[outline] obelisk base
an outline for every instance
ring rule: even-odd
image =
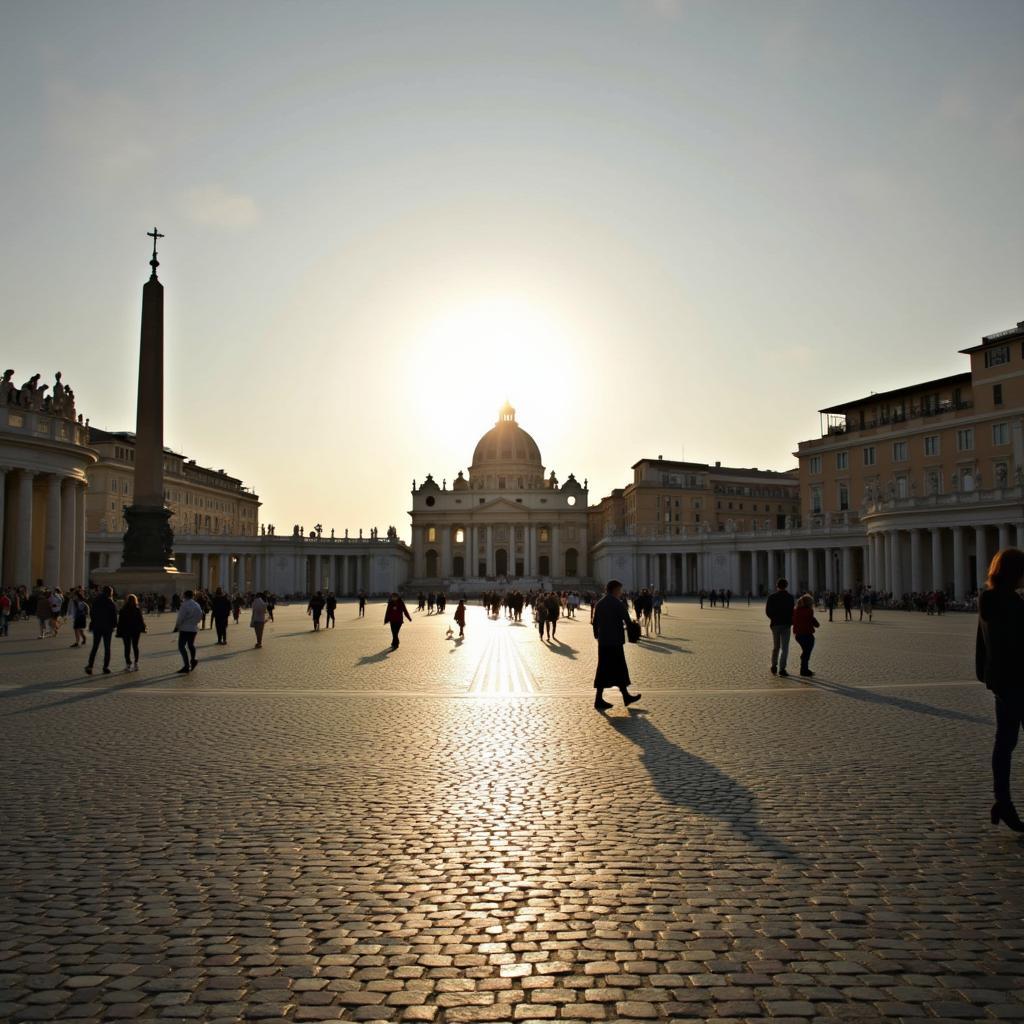
[[[198,574],[191,572],[184,572],[172,567],[157,567],[151,568],[131,566],[123,566],[115,570],[94,570],[90,575],[91,581],[99,586],[110,585],[120,600],[128,593],[133,593],[140,597],[149,594],[155,594],[170,598],[176,593],[180,595],[186,590],[190,589],[194,591],[198,588]]]

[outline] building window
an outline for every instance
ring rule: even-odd
[[[931,469],[926,471],[925,476],[925,488],[926,494],[933,495],[937,495],[942,493],[942,475],[940,470],[936,469]]]
[[[506,478],[503,476],[498,476],[498,489],[506,489]]]
[[[876,450],[875,446],[866,446],[862,449],[863,453],[863,464],[866,466],[874,466],[876,463]]]
[[[907,461],[908,455],[908,446],[906,441],[893,442],[892,451],[893,462],[902,462]]]
[[[1000,407],[1003,403],[1003,399],[1002,384],[995,384],[993,387],[993,404]]]
[[[836,470],[848,470],[848,451],[836,452]]]
[[[817,475],[821,473],[822,464],[821,455],[815,455],[810,458],[810,463],[809,470],[812,475]]]
[[[692,506],[694,509],[698,509],[702,508],[702,502],[700,498],[695,498],[692,502]]]
[[[974,447],[974,432],[973,428],[965,428],[957,431],[957,451],[972,451]]]
[[[455,541],[458,545],[464,543],[465,537],[464,531],[462,528],[458,528],[455,533]]]
[[[997,423],[992,425],[992,441],[993,445],[1005,445],[1009,443],[1009,425],[1006,423]]]
[[[898,498],[904,498],[908,497],[909,491],[908,478],[904,475],[896,477],[896,494]]]
[[[924,452],[925,456],[934,457],[939,455],[941,450],[939,434],[924,437]]]
[[[1008,345],[996,347],[985,352],[984,366],[987,368],[1005,364],[1010,361],[1010,350]]]
[[[811,510],[812,514],[820,514],[822,511],[822,494],[820,486],[815,486],[811,488]]]
[[[538,531],[538,539],[540,543],[547,543],[549,540],[549,532],[547,527],[540,527]]]
[[[840,511],[847,511],[849,508],[849,494],[848,485],[844,483],[840,483],[838,486],[838,507]]]
[[[427,528],[426,532],[427,534],[427,542],[432,543],[436,542],[436,528],[432,526]]]

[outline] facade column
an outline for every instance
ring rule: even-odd
[[[871,585],[875,591],[885,591],[884,546],[883,536],[875,532],[871,537],[873,552],[872,580]]]
[[[494,539],[494,526],[488,523],[485,528],[486,530],[486,575],[492,578],[495,574]]]
[[[826,591],[834,592],[836,589],[834,566],[833,549],[828,547],[824,549],[824,560],[825,564],[824,568],[825,586]]]
[[[841,591],[853,590],[853,549],[849,546],[842,547],[842,572]]]
[[[902,596],[904,588],[904,583],[902,571],[902,560],[903,546],[901,532],[893,529],[892,534],[893,555],[892,574],[893,584],[892,591],[896,600]]]
[[[914,528],[909,531],[910,557],[911,573],[910,586],[911,592],[919,594],[924,591],[922,575],[921,542],[922,529]]]
[[[558,524],[554,523],[551,527],[550,535],[551,537],[551,576],[554,578],[561,578],[564,574],[561,559],[560,528]],[[642,586],[647,584],[639,584]]]
[[[5,500],[7,467],[0,467],[0,587],[4,586],[6,582],[4,567],[5,533]]]
[[[976,579],[976,586],[980,589],[984,587],[987,576],[988,564],[989,560],[987,550],[986,526],[975,526]]]
[[[1010,528],[1008,524],[1000,524],[998,528],[998,539],[999,549],[1002,550],[1011,546],[1010,535]]]
[[[86,520],[86,489],[87,485],[83,480],[74,484],[75,501],[75,523],[76,533],[75,546],[74,583],[84,585],[88,583],[89,572],[85,542]]]
[[[931,590],[945,590],[945,580],[943,568],[942,533],[941,528],[931,528]]]
[[[451,524],[445,523],[442,528],[440,559],[440,571],[439,575],[443,578],[449,578],[452,574]]]
[[[48,587],[59,586],[61,542],[60,516],[61,510],[61,477],[55,474],[49,474],[46,479],[46,495],[45,524],[43,559],[43,577]]]
[[[31,589],[35,581],[32,577],[33,520],[33,484],[36,473],[22,469],[19,473],[19,483],[17,493],[15,519],[14,572],[11,582],[17,585],[24,585]]]
[[[75,481],[69,477],[61,481],[60,499],[61,503],[60,517],[61,521],[61,543],[59,565],[59,577],[61,587],[66,589],[78,583],[75,572],[76,554],[75,549],[77,530],[75,516],[76,512]]]
[[[816,557],[817,551],[813,548],[809,548],[807,552],[808,566],[808,590],[812,595],[816,593],[818,589],[818,579]]]
[[[1015,547],[1024,548],[1024,523],[1017,523],[1015,528],[1016,538]]]
[[[966,556],[964,540],[964,528],[959,526],[953,527],[954,591],[953,598],[958,601],[963,600],[967,592],[967,573]]]
[[[893,580],[893,563],[894,555],[893,534],[891,530],[883,532],[884,554],[884,563],[883,567],[884,577],[884,588],[886,592],[894,593]]]
[[[757,550],[753,550],[751,554],[750,589],[755,596],[758,596],[760,583],[759,578],[759,566],[758,562],[759,554]],[[683,558],[685,568],[685,554]]]

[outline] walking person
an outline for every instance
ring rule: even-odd
[[[809,661],[815,642],[814,630],[821,625],[814,615],[814,600],[812,594],[804,594],[796,602],[792,618],[793,624],[792,628],[794,637],[801,649],[800,664],[800,676],[805,677],[813,677],[814,673],[810,670]]]
[[[547,599],[545,603],[546,607],[545,626],[547,633],[547,638],[549,642],[555,638],[557,630],[557,625],[561,609],[561,602],[557,593],[552,593]]]
[[[358,617],[365,617],[366,605],[366,595],[364,591],[360,591],[358,601]]]
[[[142,633],[146,631],[146,626],[137,596],[133,594],[127,594],[118,616],[116,634],[123,642],[125,661],[125,672],[138,671],[139,649],[139,639]]]
[[[229,598],[219,586],[211,601],[211,611],[213,622],[217,635],[216,644],[221,645],[226,645],[228,624],[231,613],[231,603]]]
[[[307,614],[312,615],[313,631],[319,631],[321,615],[325,604],[322,594],[318,589],[311,597],[307,606]]]
[[[459,637],[463,639],[465,626],[466,610],[465,601],[460,598],[454,616],[454,621],[459,625]]]
[[[1013,803],[1010,788],[1012,757],[1024,720],[1024,600],[1017,592],[1024,584],[1024,552],[1016,548],[1006,548],[997,553],[990,564],[985,589],[979,594],[976,648],[976,675],[995,696],[996,735],[992,754],[992,766],[995,803],[990,811],[992,824],[1003,822],[1013,831],[1024,832],[1024,825]]]
[[[93,643],[85,670],[86,674],[91,675],[99,646],[103,643],[104,653],[102,670],[104,674],[110,674],[111,639],[117,624],[118,613],[112,598],[113,591],[109,585],[105,585],[94,599],[90,608],[90,629],[93,634]]]
[[[329,592],[326,597],[325,602],[325,609],[326,613],[325,628],[336,628],[335,616],[337,604],[337,600],[333,592]]]
[[[89,607],[80,588],[76,588],[73,592],[69,601],[68,614],[72,621],[72,627],[74,631],[75,641],[70,647],[84,646],[86,642],[86,630]]]
[[[250,626],[255,630],[255,648],[262,648],[263,636],[269,609],[262,591],[254,595],[250,608],[251,613]]]
[[[391,649],[395,651],[399,646],[399,636],[404,620],[413,621],[403,601],[397,593],[392,593],[385,610],[384,622],[390,626],[392,636]]]
[[[0,590],[0,636],[5,637],[9,636],[9,621],[12,609],[12,601],[6,592]],[[74,646],[78,646],[77,641]]]
[[[200,622],[206,617],[203,609],[195,599],[192,590],[185,590],[173,630],[178,633],[178,649],[183,661],[183,667],[177,670],[178,674],[186,674],[196,669],[197,662],[195,642]]]
[[[765,613],[769,620],[773,641],[770,670],[773,675],[777,674],[786,678],[788,674],[786,669],[795,602],[788,590],[788,581],[781,577],[777,580],[775,592],[768,597],[765,607]]]
[[[603,699],[603,690],[608,687],[616,687],[621,691],[624,707],[641,699],[641,694],[629,694],[628,689],[631,683],[624,652],[625,638],[624,630],[631,624],[628,608],[621,599],[622,583],[613,579],[608,582],[605,595],[597,604],[594,615],[593,630],[598,646],[598,659],[594,683],[595,693],[594,708],[600,711],[607,711],[613,705]]]

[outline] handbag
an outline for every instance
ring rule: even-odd
[[[630,618],[627,622],[627,638],[630,643],[638,643],[641,637],[641,626],[639,622]]]

